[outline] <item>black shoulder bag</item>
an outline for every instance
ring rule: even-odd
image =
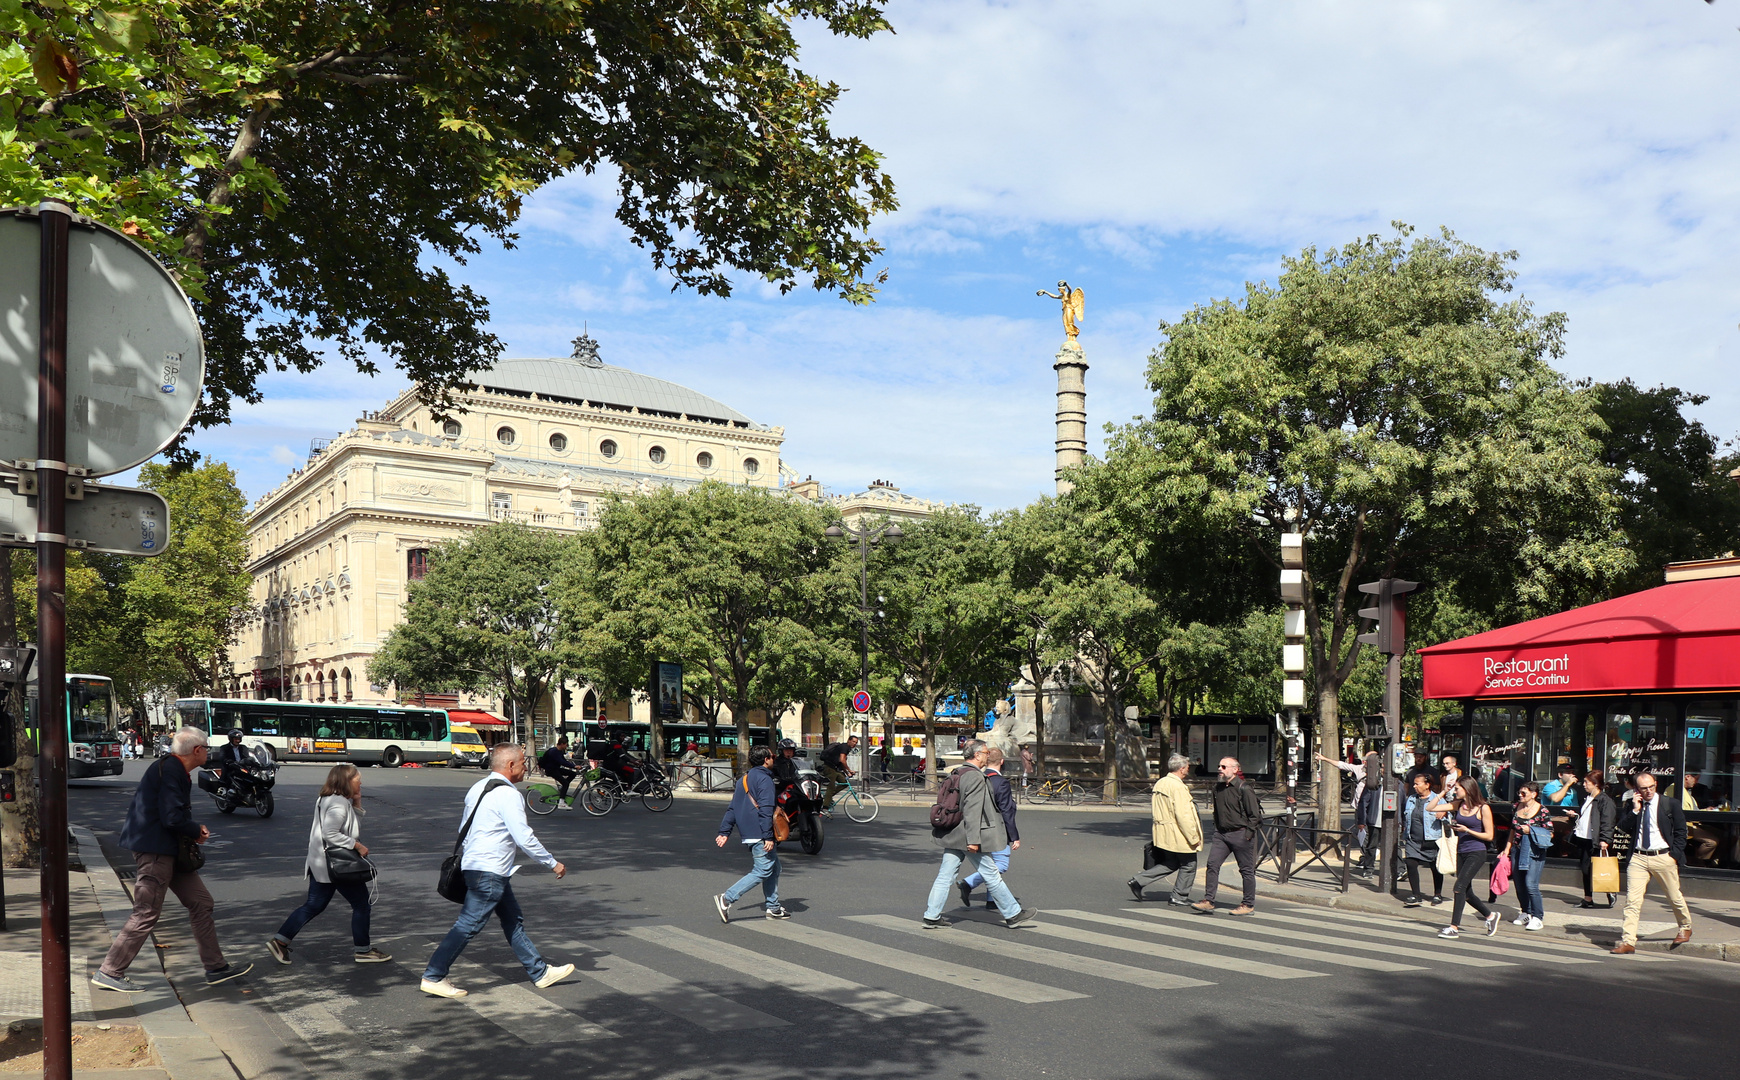
[[[461,867],[463,844],[483,800],[492,791],[501,786],[509,786],[505,780],[496,780],[487,785],[480,794],[477,803],[463,825],[456,840],[453,854],[444,860],[439,875],[437,890],[441,896],[455,903],[464,903],[467,891]]]
[[[366,884],[376,877],[376,869],[373,863],[353,848],[334,845],[329,842],[324,831],[322,808],[317,800],[315,816],[315,824],[319,832],[330,881],[335,884]]]

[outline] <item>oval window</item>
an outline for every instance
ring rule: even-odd
[[[562,452],[566,450],[568,443],[566,436],[561,433],[554,433],[549,438],[549,445],[552,450],[558,452]]]
[[[512,445],[516,440],[516,434],[513,428],[506,426],[499,428],[496,434],[499,443],[506,445]]]
[[[456,438],[460,437],[462,430],[461,426],[457,421],[449,420],[444,422],[443,429],[443,434],[449,438]]]
[[[753,458],[746,458],[743,463],[744,470],[747,474],[752,476],[758,474],[759,470],[759,463],[757,459]]]
[[[606,458],[616,458],[618,451],[618,444],[613,440],[607,439],[600,442],[599,451],[602,456]]]
[[[704,451],[698,454],[696,461],[698,466],[703,469],[712,469],[714,461],[712,454]]]
[[[655,464],[663,464],[666,458],[666,452],[663,447],[655,445],[649,449],[648,454],[649,459]]]

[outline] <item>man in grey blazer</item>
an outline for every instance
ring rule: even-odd
[[[951,925],[940,916],[962,864],[971,864],[983,878],[990,900],[995,904],[1007,927],[1013,928],[1033,918],[1033,910],[1021,907],[1002,879],[991,854],[1010,845],[1005,823],[993,800],[990,784],[982,771],[988,749],[982,740],[968,740],[963,749],[966,761],[955,773],[960,792],[961,822],[948,829],[933,828],[933,842],[944,851],[940,868],[931,888],[923,917],[924,928],[935,929]]]

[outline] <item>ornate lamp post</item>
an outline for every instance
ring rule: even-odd
[[[871,546],[882,542],[897,543],[904,535],[898,523],[892,521],[877,528],[863,522],[850,526],[842,520],[836,520],[824,530],[824,536],[834,539],[851,538],[857,541],[860,555],[861,571],[860,579],[861,589],[860,605],[861,623],[861,672],[860,689],[868,694],[868,630],[870,614],[867,585],[868,553]],[[864,727],[860,751],[860,775],[868,775],[869,732],[867,719],[862,722]]]

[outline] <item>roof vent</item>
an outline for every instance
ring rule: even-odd
[[[572,357],[586,367],[601,368],[605,365],[600,358],[598,342],[588,334],[584,333],[572,341],[573,351]]]

